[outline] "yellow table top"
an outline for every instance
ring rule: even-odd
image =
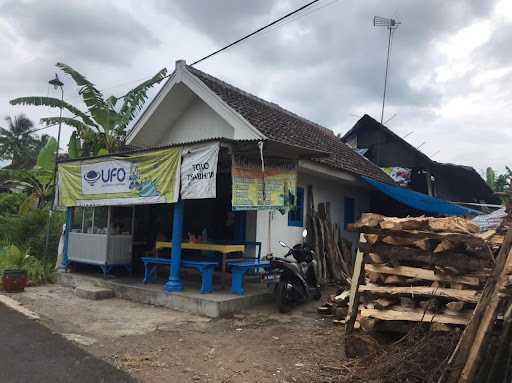
[[[183,250],[184,249],[191,250],[212,251],[217,252],[224,254],[241,252],[245,252],[245,245],[220,244],[195,242],[182,242],[181,246]],[[157,250],[164,248],[172,248],[172,242],[161,241],[157,241],[155,246]]]

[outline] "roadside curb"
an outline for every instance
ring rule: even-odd
[[[33,312],[22,306],[22,304],[15,300],[5,295],[1,294],[0,295],[0,303],[2,303],[8,307],[22,314],[30,319],[35,320],[39,320],[40,316],[34,312]]]

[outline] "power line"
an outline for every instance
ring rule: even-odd
[[[189,65],[193,66],[207,59],[212,57],[217,54],[228,49],[237,44],[249,38],[266,29],[270,27],[307,8],[314,4],[319,2],[321,0],[314,0],[294,10],[264,26],[259,28],[256,30],[246,35],[223,47],[195,61]]]

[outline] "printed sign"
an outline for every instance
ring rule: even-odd
[[[411,169],[409,168],[397,167],[384,167],[386,168],[382,168],[393,180],[401,185],[406,185],[410,184],[411,178]]]
[[[102,159],[80,161],[59,164],[58,171],[58,199],[59,205],[67,207],[76,206],[93,206],[126,205],[156,203],[172,203],[177,201],[179,190],[179,178],[181,154],[181,148],[170,148],[151,152],[130,154],[125,156],[112,156],[108,160]]]
[[[220,143],[196,146],[188,148],[184,148],[182,153],[181,176],[181,199],[193,199],[216,198],[216,180],[218,159]]]
[[[232,163],[232,204],[233,210],[247,210],[280,209],[293,207],[296,203],[297,163],[293,161],[278,159],[266,158],[264,163],[265,167],[265,172],[263,175],[261,163],[259,160],[248,159],[239,155],[234,155]]]
[[[122,193],[130,192],[130,177],[135,170],[130,162],[125,161],[111,160],[113,161],[108,161],[90,164],[83,164],[80,168],[81,172],[82,192],[84,194]]]

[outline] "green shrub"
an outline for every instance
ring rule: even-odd
[[[26,195],[23,193],[0,193],[0,216],[4,216],[8,215],[17,214],[20,206],[26,198]]]
[[[33,256],[27,254],[27,252],[14,245],[11,245],[0,248],[0,273],[2,273],[6,270],[12,269],[23,270],[27,273],[27,277],[31,285],[37,285],[52,281],[53,271],[53,265],[49,260],[39,259]]]
[[[44,209],[34,209],[23,215],[16,215],[0,216],[0,242],[12,244],[20,248],[29,249],[30,255],[39,258],[43,257],[46,238],[48,210]],[[64,220],[62,212],[55,212],[53,217],[49,243],[48,258],[54,260],[57,255],[57,250]]]

